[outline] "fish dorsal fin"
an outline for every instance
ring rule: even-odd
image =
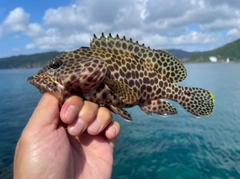
[[[111,52],[120,54],[123,53],[136,57],[140,58],[144,60],[148,63],[152,63],[152,65],[155,71],[161,74],[166,76],[168,81],[171,82],[180,82],[186,78],[187,74],[186,70],[185,68],[181,62],[175,57],[171,54],[165,51],[161,50],[156,50],[152,49],[149,47],[145,47],[143,43],[141,46],[138,42],[133,42],[131,38],[128,41],[125,37],[121,38],[117,34],[115,38],[111,35],[110,33],[108,37],[105,37],[103,33],[102,34],[99,38],[98,38],[95,34],[93,39],[91,40],[90,47],[109,51]]]
[[[120,100],[126,104],[131,104],[135,103],[138,99],[138,97],[137,95],[132,88],[125,84],[120,81],[111,79],[105,79],[104,82],[110,89]]]

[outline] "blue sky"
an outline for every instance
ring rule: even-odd
[[[173,0],[169,1],[161,0],[123,0],[119,1],[105,0],[49,0],[47,1],[13,0],[0,1],[0,58],[5,57],[22,54],[30,54],[51,51],[67,51],[88,45],[93,34],[99,35],[103,32],[106,34],[111,33],[114,35],[118,34],[134,40],[156,49],[168,49],[172,48],[190,51],[201,51],[210,50],[240,38],[240,11],[239,0]]]

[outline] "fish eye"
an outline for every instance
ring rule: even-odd
[[[61,60],[55,60],[57,61],[53,61],[50,63],[50,67],[54,69],[56,69],[60,67],[63,63]]]

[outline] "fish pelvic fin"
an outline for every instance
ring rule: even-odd
[[[122,117],[125,121],[129,122],[132,121],[132,118],[130,114],[125,110],[121,108],[118,108],[110,104],[109,104],[105,106],[107,108],[111,111],[117,115]]]
[[[200,88],[188,87],[179,87],[182,88],[182,91],[180,95],[178,100],[179,104],[183,106],[183,108],[196,117],[206,116],[210,116],[212,114],[214,107],[215,102],[213,93],[205,89]]]

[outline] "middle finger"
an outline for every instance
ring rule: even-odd
[[[96,117],[98,109],[98,105],[94,103],[86,101],[84,101],[84,103],[79,113],[78,118],[74,123],[69,125],[68,127],[68,131],[71,135],[76,136],[82,133],[92,122]]]
[[[96,135],[103,131],[110,122],[111,122],[112,118],[111,112],[106,108],[104,107],[100,107],[98,110],[96,118],[91,124],[88,128],[87,130],[89,134],[94,135]]]

